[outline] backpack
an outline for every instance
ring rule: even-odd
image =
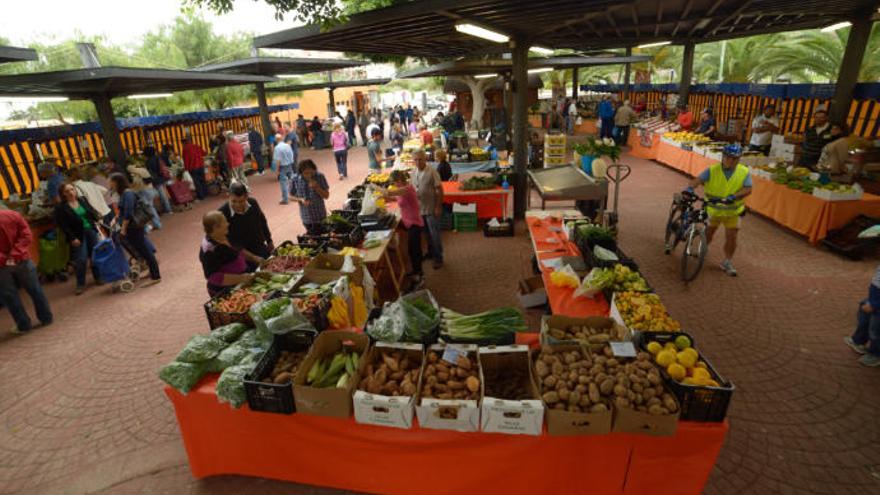
[[[135,205],[133,209],[132,216],[130,223],[137,228],[144,228],[152,219],[152,214],[147,204],[139,195],[135,194]]]

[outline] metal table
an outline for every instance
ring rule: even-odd
[[[544,209],[547,201],[584,200],[592,200],[604,202],[608,192],[608,186],[607,181],[595,179],[584,172],[581,168],[574,165],[563,165],[540,169],[528,170],[529,185],[537,190],[542,200],[541,208]],[[530,208],[531,195],[527,194],[527,209]]]

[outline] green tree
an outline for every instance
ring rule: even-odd
[[[395,4],[404,3],[411,0],[271,0],[253,0],[258,2],[262,1],[275,9],[275,18],[280,20],[289,14],[295,19],[307,24],[319,24],[328,26],[342,22],[350,15]],[[233,10],[235,0],[182,0],[185,9],[193,10],[199,7],[206,7],[220,14],[228,13]]]
[[[760,68],[760,64],[755,64],[759,58],[755,54],[764,54],[780,41],[780,35],[760,35],[751,37],[697,45],[695,49],[694,73],[696,81],[706,83],[722,82],[735,83],[758,82],[765,76],[765,69]],[[721,67],[722,61],[723,52],[723,68]]]
[[[813,30],[788,33],[782,36],[773,44],[764,48],[755,67],[755,72],[769,76],[773,80],[784,78],[794,82],[832,82],[836,81],[848,38],[850,29],[846,28],[829,33]],[[880,81],[880,29],[874,24],[860,71],[859,80],[866,82]]]

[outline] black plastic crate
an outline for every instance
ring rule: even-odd
[[[329,326],[329,322],[328,313],[330,309],[330,300],[327,294],[324,294],[321,298],[316,308],[308,312],[303,314],[312,324],[317,332],[325,331]],[[310,296],[303,294],[295,294],[288,296],[292,299],[300,299],[310,297]]]
[[[515,235],[514,223],[513,219],[508,218],[502,220],[500,225],[496,227],[492,227],[487,223],[483,223],[483,232],[485,237],[511,237]]]
[[[346,247],[358,247],[364,239],[364,232],[360,227],[356,227],[345,233],[303,234],[298,236],[297,239],[301,244],[310,243],[324,243],[328,248],[339,249]]]
[[[349,209],[343,209],[339,210],[332,210],[330,214],[335,214],[340,216],[350,222],[356,223],[359,215],[359,210]]]
[[[633,259],[629,257],[614,243],[604,242],[596,243],[588,242],[579,243],[578,247],[584,260],[590,268],[612,268],[617,264],[621,264],[630,268],[635,271],[639,271],[638,265]],[[596,245],[614,252],[619,259],[615,261],[610,261],[602,260],[595,256],[594,249]]]
[[[822,240],[822,244],[835,253],[854,260],[858,260],[864,257],[875,253],[880,245],[880,238],[874,238],[862,239],[858,238],[858,234],[864,230],[880,223],[880,219],[869,217],[864,215],[860,215],[840,229],[828,231],[826,237]]]
[[[605,297],[607,303],[610,304],[614,293],[617,292],[612,287],[607,289],[603,289],[603,293]],[[653,287],[644,275],[640,271],[639,274],[645,282],[647,286],[647,290],[643,291],[631,291],[634,292],[638,292],[651,293],[655,292]]]
[[[680,403],[681,412],[680,416],[681,420],[705,422],[722,422],[725,418],[735,387],[733,383],[726,380],[717,372],[710,361],[701,353],[699,359],[706,363],[707,368],[720,387],[706,386],[686,385],[673,380],[664,369],[659,369],[667,386],[676,396]],[[697,349],[692,335],[682,332],[638,332],[635,338],[641,349],[645,350],[649,342],[657,342],[662,345],[668,342],[673,342],[675,338],[681,335],[687,336],[691,342],[691,346]]]
[[[310,347],[315,336],[314,332],[299,331],[284,335],[276,335],[272,344],[259,361],[252,372],[246,375],[244,379],[244,386],[248,404],[251,410],[265,412],[283,414],[291,414],[296,411],[293,392],[293,380],[283,384],[267,383],[263,382],[262,378],[272,371],[282,351],[307,352]]]

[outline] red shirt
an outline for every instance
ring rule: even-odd
[[[185,168],[188,171],[192,171],[204,168],[204,153],[200,147],[193,143],[187,143],[183,149],[182,156]]]
[[[433,135],[429,130],[425,130],[420,133],[423,146],[424,145],[433,144],[434,140]]]
[[[682,129],[686,130],[690,130],[693,124],[693,114],[689,111],[685,111],[679,113],[677,120],[678,124],[680,125]]]
[[[22,215],[17,212],[10,210],[0,210],[0,266],[5,266],[9,259],[19,262],[29,259],[29,248],[32,242],[32,235],[29,226]]]
[[[244,151],[242,145],[237,140],[233,139],[226,142],[226,148],[227,160],[230,168],[236,168],[241,166],[244,161]]]

